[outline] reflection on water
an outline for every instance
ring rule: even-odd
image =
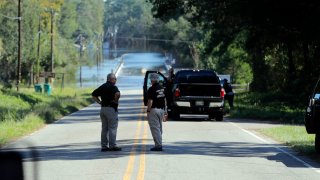
[[[132,53],[127,53],[122,55],[122,56],[112,60],[106,58],[101,64],[94,66],[83,66],[81,70],[82,70],[82,87],[96,87],[100,85],[106,81],[106,77],[109,72],[114,72],[122,60],[124,64],[119,74],[118,78],[117,85],[122,88],[129,88],[142,87],[144,75],[147,70],[156,70],[166,74],[168,69],[165,63],[165,58],[159,53],[134,53],[130,52]],[[80,79],[80,70],[78,73],[78,80]],[[77,82],[79,88],[80,86],[80,81]]]
[[[83,66],[82,69],[82,87],[94,87],[106,81],[106,77],[108,73],[113,72],[116,68],[120,61],[119,59],[114,59],[116,60],[104,60],[101,64],[94,66]],[[78,81],[79,79],[80,77],[80,73],[78,70]],[[80,82],[79,80],[78,82],[78,87],[80,87]]]
[[[122,76],[144,76],[145,72],[148,70],[154,70],[166,73],[165,60],[165,58],[158,53],[132,53],[124,55],[124,62],[125,62],[120,74]]]

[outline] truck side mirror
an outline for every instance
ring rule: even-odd
[[[313,98],[311,98],[309,104],[309,106],[313,106],[315,103],[315,99]]]

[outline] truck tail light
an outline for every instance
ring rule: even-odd
[[[174,94],[175,97],[179,97],[181,95],[180,90],[179,88],[176,88]]]
[[[221,88],[220,97],[224,98],[223,97],[225,96],[225,92],[224,88]]]

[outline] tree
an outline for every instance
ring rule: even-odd
[[[73,45],[75,36],[80,32],[87,35],[88,42],[97,40],[97,35],[103,35],[103,12],[104,14],[103,0],[98,1],[96,0],[85,1],[71,0],[24,0],[22,7],[23,10],[22,25],[23,34],[22,39],[22,80],[32,82],[32,76],[37,69],[38,59],[40,62],[40,71],[47,71],[50,69],[51,53],[51,48],[50,44],[52,35],[54,40],[52,46],[54,50],[53,53],[56,73],[62,73],[67,71],[74,75],[77,68],[73,66],[79,61],[75,54],[78,54]],[[17,42],[18,36],[16,19],[17,13],[17,1],[2,0],[0,3],[0,23],[2,24],[0,28],[0,81],[8,83],[12,82],[16,78],[17,56]],[[79,17],[77,11],[81,7],[86,14],[81,22],[78,21]]]
[[[278,1],[274,0],[251,0],[247,1],[237,0],[205,0],[200,2],[192,0],[149,0],[153,5],[154,16],[166,20],[183,15],[187,16],[190,22],[195,26],[201,27],[202,30],[210,32],[206,39],[208,40],[203,49],[203,54],[210,54],[218,48],[220,56],[228,51],[229,46],[236,40],[239,34],[245,34],[245,42],[243,48],[248,54],[249,63],[252,69],[253,75],[253,80],[251,86],[251,91],[265,92],[276,87],[281,91],[287,91],[293,93],[302,93],[301,89],[296,87],[303,87],[307,85],[303,80],[304,78],[313,79],[319,67],[309,68],[319,60],[319,54],[317,50],[319,46],[319,33],[320,23],[313,20],[320,16],[320,2],[313,0],[303,2],[296,0],[291,1],[287,0],[282,0]],[[287,86],[277,87],[279,82],[283,82]],[[280,68],[271,63],[281,64],[283,68]]]

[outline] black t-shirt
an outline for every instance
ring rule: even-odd
[[[101,106],[105,106],[114,105],[111,103],[113,103],[115,95],[118,92],[120,92],[117,86],[114,85],[108,82],[106,82],[92,92],[92,96],[99,97],[100,95],[101,99]]]
[[[158,83],[156,83],[148,89],[148,99],[152,99],[153,101],[151,108],[165,108],[165,89]]]
[[[232,92],[232,90],[233,92],[232,87],[230,83],[224,83],[223,88],[224,88],[226,93]]]

